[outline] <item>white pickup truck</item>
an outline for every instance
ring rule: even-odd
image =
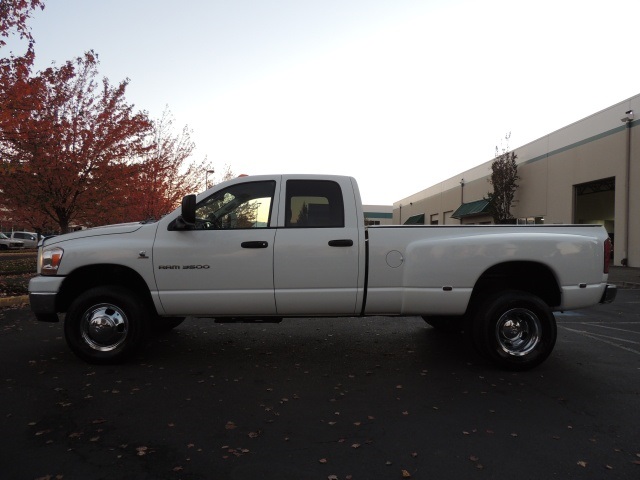
[[[352,177],[316,175],[243,176],[217,185],[202,194],[185,196],[181,208],[153,223],[133,223],[100,227],[46,239],[38,245],[38,274],[29,284],[31,308],[40,321],[58,321],[58,313],[66,312],[64,328],[67,344],[80,358],[93,363],[121,362],[135,352],[151,330],[170,330],[189,316],[214,318],[219,321],[280,321],[283,317],[392,315],[397,316],[421,316],[434,328],[468,331],[477,349],[487,358],[509,369],[528,369],[547,359],[556,342],[556,323],[552,312],[576,309],[614,301],[616,289],[607,283],[611,244],[604,227],[593,225],[472,226],[366,226],[357,182]]]

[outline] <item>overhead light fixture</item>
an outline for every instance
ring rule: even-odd
[[[621,122],[626,123],[632,122],[634,119],[634,114],[633,110],[629,110],[625,112],[626,117],[621,118]]]

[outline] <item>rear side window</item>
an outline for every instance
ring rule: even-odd
[[[324,180],[287,180],[285,227],[294,228],[304,228],[319,227],[340,228],[344,227],[344,209],[342,192],[340,187],[336,182]]]

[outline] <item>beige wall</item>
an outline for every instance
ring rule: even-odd
[[[640,266],[640,94],[570,125],[526,145],[515,149],[520,179],[512,214],[516,217],[544,217],[545,224],[563,224],[583,221],[599,221],[614,235],[616,245],[614,263],[618,264],[626,257],[630,266]],[[449,217],[461,204],[461,181],[464,177],[464,203],[483,199],[491,189],[488,179],[493,159],[458,175],[394,203],[393,224],[400,224],[400,206],[403,222],[412,215],[424,213],[426,224],[436,214],[440,224],[460,224],[458,220]],[[575,185],[615,177],[615,192],[600,193],[592,198],[580,197],[580,212],[576,212]],[[634,110],[637,118],[630,129],[621,120],[627,110]],[[630,182],[627,188],[628,131],[631,130],[630,167]],[[615,202],[613,218],[602,218],[608,214],[599,203],[609,204]],[[479,223],[490,218],[465,218],[463,223]]]

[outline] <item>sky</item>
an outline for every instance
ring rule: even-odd
[[[365,205],[389,205],[494,158],[496,146],[504,146],[504,136],[510,132],[509,148],[516,148],[639,93],[640,70],[634,28],[640,15],[639,0],[482,0],[187,0],[46,0],[46,7],[29,22],[36,41],[36,68],[40,70],[72,59],[91,49],[99,54],[99,73],[113,84],[129,78],[126,100],[158,119],[166,107],[174,115],[177,130],[188,124],[196,145],[195,160],[206,157],[213,163],[218,181],[227,165],[236,174],[320,173],[355,176]]]

